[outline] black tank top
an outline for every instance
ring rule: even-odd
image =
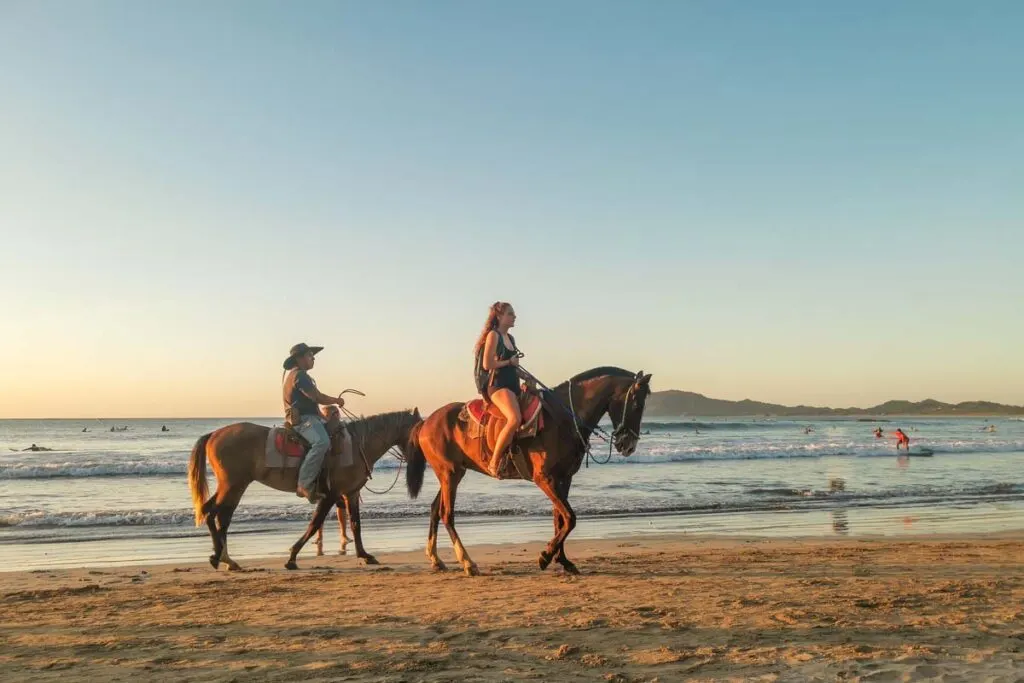
[[[494,380],[491,386],[499,386],[507,388],[518,387],[518,375],[515,367],[509,365],[497,369],[494,374]],[[511,334],[508,334],[513,346],[510,350],[505,346],[503,334],[498,333],[496,355],[499,361],[506,361],[510,360],[517,355],[518,351],[515,346],[515,341]]]

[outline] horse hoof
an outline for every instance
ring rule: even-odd
[[[228,571],[242,571],[242,567],[236,562],[232,561],[228,563]]]
[[[432,562],[432,569],[437,572],[443,572],[447,571],[447,567],[442,561],[438,560],[439,561]]]
[[[367,555],[364,557],[360,558],[364,565],[380,565],[379,561],[372,555]]]
[[[480,574],[478,567],[474,564],[467,564],[464,569],[466,576],[479,576]]]
[[[562,564],[564,570],[567,574],[576,575],[580,575],[581,573],[577,567],[571,562],[565,560]]]
[[[296,562],[292,560],[290,560],[285,564],[285,568],[288,570],[297,570],[298,566]]]
[[[538,561],[539,568],[542,570],[546,570],[550,563],[553,558],[545,552],[541,552]]]
[[[219,558],[215,555],[210,555],[209,557],[209,561],[211,565],[214,569],[217,569],[219,565]]]

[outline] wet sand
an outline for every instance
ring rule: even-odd
[[[278,559],[251,562],[244,573],[215,572],[207,565],[147,566],[5,573],[0,576],[0,680],[141,681],[491,681],[866,680],[1012,681],[1024,679],[1024,532],[1000,535],[847,540],[712,539],[683,536],[571,542],[568,550],[585,575],[571,578],[559,570],[538,571],[535,563],[540,544],[469,547],[484,576],[430,572],[422,553],[380,554],[383,567],[361,567],[350,556],[300,557],[301,571],[286,572]]]

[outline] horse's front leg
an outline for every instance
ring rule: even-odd
[[[565,557],[563,544],[566,538],[576,525],[576,515],[567,501],[568,483],[564,484],[547,475],[539,474],[533,481],[552,501],[555,520],[555,534],[545,549],[540,555],[538,561],[539,567],[543,570],[547,568],[552,560],[556,559],[568,573],[579,574],[579,571],[574,564]]]
[[[338,498],[328,497],[320,501],[306,531],[303,535],[291,548],[290,556],[285,566],[286,569],[294,570],[298,568],[296,561],[297,555],[305,544],[322,526],[332,506],[339,502]]]
[[[344,497],[344,502],[347,508],[352,533],[356,547],[356,556],[364,561],[367,565],[375,565],[379,564],[375,557],[365,551],[361,535],[361,522],[359,502],[359,493],[357,492]],[[339,503],[339,518],[341,518],[340,510],[341,506]]]

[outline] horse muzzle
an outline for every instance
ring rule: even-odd
[[[622,456],[627,457],[631,456],[636,450],[638,443],[639,437],[631,433],[621,433],[614,438],[614,445],[616,449]]]

